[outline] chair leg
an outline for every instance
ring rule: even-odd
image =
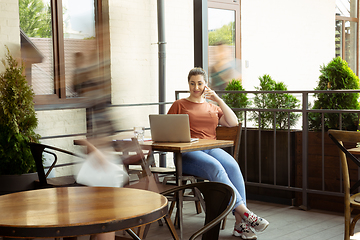
[[[161,219],[160,219],[157,221],[159,226],[163,226],[163,223]]]
[[[127,229],[125,230],[133,239],[140,240],[142,239],[140,238],[130,229]]]
[[[175,207],[176,202],[174,201],[172,201],[170,205],[169,211],[168,215],[169,213],[169,216],[171,216],[173,211]]]
[[[172,234],[174,240],[178,240],[179,238],[179,237],[175,229],[175,227],[170,218],[169,215],[166,215],[164,218],[165,221],[169,229],[171,234]]]
[[[141,239],[145,239],[149,231],[151,224],[148,224],[144,226],[142,235]]]
[[[134,229],[131,229],[135,232],[136,231],[137,233],[137,235],[140,239],[144,239],[146,235],[145,236],[145,232],[148,232],[149,229],[145,229],[150,227],[150,224],[146,224],[148,225],[142,225],[138,227],[137,226],[137,231]]]
[[[344,240],[350,240],[350,226],[351,214],[350,210],[348,206],[345,206],[345,212],[344,216],[345,218],[345,222],[344,226],[345,224],[344,235]]]
[[[200,191],[199,190],[195,188],[194,191],[194,195],[197,199],[197,201],[196,202],[201,204],[201,205],[205,212],[206,210],[206,205],[204,200],[202,196]],[[200,212],[198,213],[201,213],[201,209],[200,207]]]
[[[202,211],[200,201],[195,201],[195,206],[197,214],[200,214]]]
[[[221,226],[221,230],[224,230],[226,226],[227,215],[222,221]]]
[[[351,222],[349,231],[349,235],[352,236],[354,235],[354,229],[357,222],[360,218],[360,215],[357,215],[356,218],[355,216]]]

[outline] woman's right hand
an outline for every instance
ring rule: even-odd
[[[207,86],[205,86],[204,91],[204,95],[205,99],[208,99],[212,101],[218,102],[218,101],[222,99],[217,95],[215,91],[211,89]]]

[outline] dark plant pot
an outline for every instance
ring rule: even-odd
[[[272,184],[276,183],[276,185],[287,186],[289,182],[293,186],[295,179],[295,165],[293,161],[294,155],[294,131],[291,131],[289,136],[287,131],[281,130],[276,130],[276,147],[274,148],[274,130],[260,130],[261,144],[259,151],[259,129],[251,128],[247,128],[246,134],[247,140],[245,144],[245,131],[243,128],[242,136],[239,163],[244,176],[248,182],[259,183]],[[249,184],[247,186],[247,197],[251,199],[293,205],[295,196],[293,192],[275,189],[271,189],[264,187],[256,187]],[[245,147],[247,151],[247,168],[245,168]],[[288,169],[290,169],[290,179],[288,179]],[[276,163],[274,153],[275,149],[276,151]],[[289,164],[288,157],[290,153],[290,162]],[[274,167],[276,167],[275,175],[274,174]]]
[[[31,190],[35,189],[35,181],[38,180],[38,174],[36,173],[27,173],[29,174],[15,175],[0,175],[0,195],[8,194],[9,193]]]

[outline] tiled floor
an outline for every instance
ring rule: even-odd
[[[266,218],[270,223],[269,227],[263,232],[257,234],[259,240],[277,240],[281,239],[292,240],[298,239],[307,240],[316,240],[323,239],[336,240],[343,239],[344,225],[344,220],[343,215],[334,213],[314,210],[304,211],[294,207],[283,205],[268,203],[253,201],[249,201],[248,206],[251,210],[260,216]],[[196,230],[202,227],[204,216],[203,214],[196,214],[193,202],[186,202],[184,208],[184,239],[188,239]],[[172,239],[166,225],[160,227],[157,223],[152,223],[149,233],[146,239],[151,240],[168,239]],[[220,231],[220,239],[227,240],[234,240],[239,238],[232,236],[232,231],[235,218],[229,215],[227,219],[226,229]],[[356,230],[360,232],[360,222]],[[360,236],[356,236],[351,239],[360,239]]]
[[[331,240],[339,240],[343,239],[344,225],[344,218],[342,214],[315,210],[304,211],[294,207],[284,205],[253,201],[248,201],[248,208],[260,216],[266,218],[270,223],[269,227],[263,232],[257,234],[259,240],[318,240],[322,239]],[[204,214],[196,214],[194,203],[187,201],[184,205],[184,239],[188,239],[194,232],[203,226]],[[172,238],[166,225],[160,226],[156,222],[150,225],[150,230],[146,239],[149,240],[171,240]],[[224,240],[233,240],[241,238],[232,236],[233,225],[235,220],[234,216],[229,215],[227,219],[226,229],[220,231],[220,235],[219,239]],[[355,230],[358,234],[350,239],[360,239],[360,221]],[[78,240],[89,240],[89,236],[81,236]],[[122,236],[123,232],[117,232],[117,235]]]

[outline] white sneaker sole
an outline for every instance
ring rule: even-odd
[[[252,237],[250,237],[244,236],[236,231],[233,231],[233,235],[237,237],[241,237],[243,239],[257,239],[257,236],[256,235]]]
[[[262,232],[263,231],[268,227],[269,223],[268,221],[261,229],[252,228],[257,232]]]

